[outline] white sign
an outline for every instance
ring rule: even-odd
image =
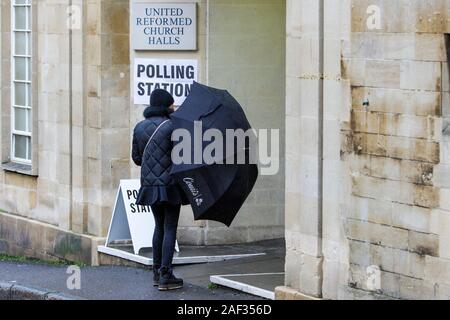
[[[134,252],[137,255],[142,248],[151,248],[155,224],[152,209],[148,206],[139,206],[135,204],[140,187],[140,180],[122,180],[120,184],[107,237],[106,246],[118,241],[127,241],[132,240]],[[176,251],[178,251],[178,244],[176,244]]]
[[[180,106],[189,94],[194,81],[198,82],[198,60],[164,59],[150,59],[136,58],[134,66],[134,104],[149,105],[150,101],[150,96],[153,91],[157,89],[163,89],[171,93],[175,100],[175,105]]]
[[[132,30],[133,46],[134,50],[197,50],[197,7],[196,3],[133,3],[132,10]]]

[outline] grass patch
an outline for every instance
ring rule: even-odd
[[[28,259],[25,257],[16,256],[12,256],[0,253],[0,262],[12,262],[23,263],[28,262]]]
[[[0,262],[22,263],[33,264],[41,264],[55,266],[65,266],[76,265],[80,267],[86,267],[87,265],[81,262],[71,262],[66,260],[60,259],[59,259],[52,261],[47,261],[39,259],[26,257],[24,256],[14,256],[2,253],[0,253]]]
[[[213,283],[211,283],[208,285],[208,289],[211,290],[213,290],[218,289],[218,285]]]

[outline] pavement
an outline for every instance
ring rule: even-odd
[[[184,279],[185,287],[181,290],[166,292],[161,292],[152,286],[152,271],[148,268],[139,268],[116,266],[86,267],[81,268],[80,289],[70,290],[67,285],[68,278],[72,275],[67,273],[67,266],[57,266],[44,264],[0,262],[0,283],[13,285],[17,288],[31,288],[41,292],[44,297],[49,293],[58,296],[77,299],[100,300],[260,300],[261,298],[223,287],[210,288],[210,276],[227,274],[260,273],[277,271],[284,268],[284,254],[279,247],[284,245],[282,240],[274,240],[270,242],[251,244],[257,252],[265,249],[266,255],[226,261],[201,264],[176,266],[175,275]],[[261,285],[265,285],[262,279]]]
[[[69,276],[66,266],[54,266],[42,264],[22,264],[3,262],[0,265],[0,281],[26,288],[32,288],[39,291],[58,293],[76,298],[94,300],[244,300],[257,299],[255,297],[225,288],[209,289],[204,286],[194,285],[186,279],[185,287],[181,290],[166,292],[161,292],[152,286],[152,270],[124,267],[89,267],[81,268],[81,290],[69,290],[67,284]],[[176,273],[181,276],[181,272]]]

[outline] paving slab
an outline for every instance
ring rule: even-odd
[[[284,284],[285,273],[262,273],[258,274],[244,274],[240,275],[236,274],[230,275],[223,275],[222,278],[232,280],[238,282],[244,283],[251,286],[260,288],[264,290],[273,291],[276,287],[281,286]]]
[[[274,288],[284,285],[285,249],[285,243],[283,239],[278,240],[266,241],[261,243],[251,244],[254,250],[266,252],[265,256],[257,256],[244,258],[236,260],[204,265],[199,265],[194,268],[189,266],[184,266],[176,267],[179,273],[190,279],[191,282],[200,285],[205,285],[209,282],[268,299],[274,299]]]
[[[220,275],[211,276],[210,278],[212,283],[237,290],[243,292],[268,299],[275,300],[275,288],[283,285],[284,283],[285,273],[260,273],[258,274],[242,274]]]

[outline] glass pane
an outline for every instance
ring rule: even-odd
[[[31,95],[31,86],[30,84],[26,84],[27,98],[27,105],[25,106],[30,107],[31,107],[32,100]]]
[[[26,106],[27,89],[27,85],[22,83],[16,83],[14,84],[15,90],[15,97],[14,104],[20,106]]]
[[[31,34],[32,33],[28,32],[26,34],[27,47],[26,48],[26,55],[32,56],[31,55]]]
[[[27,8],[25,7],[15,7],[15,24],[14,29],[26,30],[27,28]]]
[[[24,81],[29,80],[27,74],[27,58],[15,58],[15,79],[13,80],[19,80]]]
[[[29,35],[25,32],[14,32],[15,37],[14,42],[15,40],[15,54],[18,55],[26,55],[27,53],[27,38],[29,38]]]
[[[27,137],[27,160],[31,160],[32,156],[31,155],[32,146],[31,148],[31,138]]]
[[[31,81],[32,74],[31,63],[31,59],[29,58],[27,58],[27,70],[28,68],[27,79],[29,81]]]
[[[32,117],[32,111],[29,109],[27,109],[27,132],[30,132],[31,134],[32,128],[32,123],[31,125]]]
[[[21,108],[14,108],[15,112],[14,113],[15,118],[14,119],[15,127],[14,129],[18,131],[21,131],[28,132],[27,124],[28,126],[27,119],[27,109]]]
[[[26,7],[26,28],[27,30],[31,30],[31,15],[30,13],[31,9],[30,7]]]
[[[15,0],[15,4],[27,4],[28,2],[28,0]]]
[[[27,159],[27,140],[30,138],[23,136],[15,135],[13,136],[14,142],[14,155],[16,158],[23,159]]]

